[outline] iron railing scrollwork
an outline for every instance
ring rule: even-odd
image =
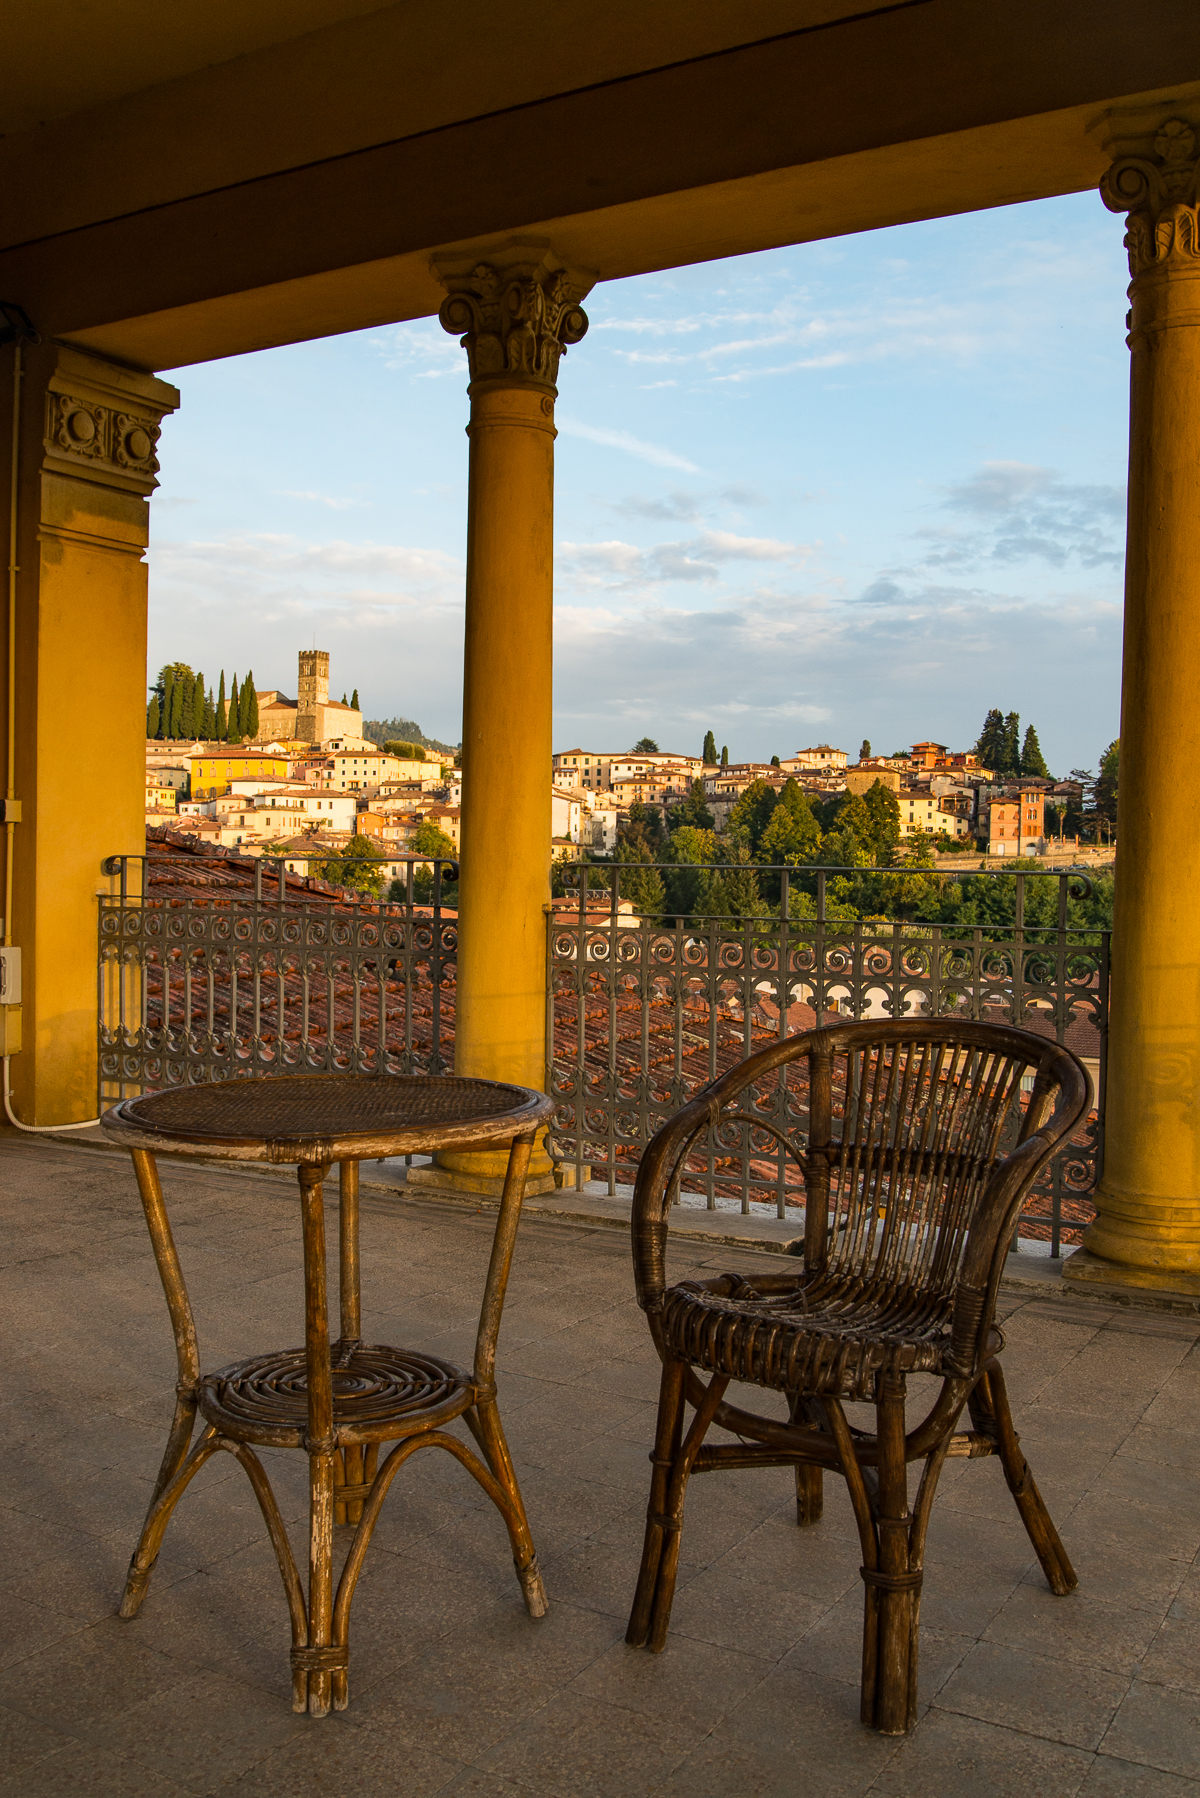
[[[870,919],[846,922],[830,913],[827,881],[844,870],[804,870],[811,893],[795,905],[795,869],[758,869],[780,883],[777,917],[641,917],[620,899],[621,874],[645,874],[645,868],[604,867],[598,893],[585,865],[575,872],[578,894],[550,916],[548,949],[547,1052],[549,1089],[557,1104],[550,1145],[569,1179],[606,1181],[610,1194],[633,1178],[639,1153],[660,1125],[707,1081],[771,1040],[834,1018],[962,1017],[1018,1024],[1072,1046],[1092,1072],[1097,1104],[1086,1125],[1050,1163],[1023,1213],[1020,1234],[1048,1241],[1052,1255],[1088,1221],[1102,1155],[1110,932],[1068,925],[1068,902],[1091,892],[1087,876],[1076,873],[998,875],[1014,884],[1011,920],[975,928]],[[708,1207],[771,1205],[780,1218],[803,1201],[802,1177],[787,1142],[805,1122],[807,1096],[797,1069],[754,1096],[754,1115],[721,1125],[689,1160],[683,1190],[705,1195]],[[1058,881],[1056,921],[1026,924],[1027,882]]]
[[[453,987],[457,946],[457,916],[442,907],[442,882],[458,875],[455,863],[433,862],[430,903],[421,905],[415,886],[421,858],[408,861],[406,892],[397,904],[290,875],[282,861],[269,858],[113,857],[103,866],[111,887],[99,902],[99,1093],[101,1105],[146,1089],[256,1075],[297,1072],[442,1073],[453,1066]]]

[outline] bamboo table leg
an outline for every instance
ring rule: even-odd
[[[335,1359],[350,1352],[361,1340],[361,1307],[359,1241],[359,1163],[345,1159],[339,1165],[339,1270],[340,1332]],[[336,1465],[335,1524],[357,1525],[362,1517],[363,1496],[346,1498],[337,1494],[346,1487],[361,1487],[366,1483],[362,1445],[348,1445],[338,1455]]]
[[[315,1717],[327,1716],[331,1702],[331,1675],[335,1664],[345,1666],[347,1650],[331,1647],[333,1596],[333,1520],[335,1444],[326,1279],[323,1186],[327,1166],[301,1164],[298,1169],[303,1230],[306,1324],[305,1333],[308,1424],[305,1446],[310,1466],[309,1640],[306,1649],[293,1651],[293,1661],[307,1669],[308,1712]]]

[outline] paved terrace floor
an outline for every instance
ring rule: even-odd
[[[225,1456],[207,1466],[177,1511],[141,1616],[123,1623],[113,1615],[164,1440],[175,1374],[167,1322],[128,1161],[98,1148],[12,1138],[0,1138],[6,1316],[2,1742],[5,1798],[179,1798],[188,1794],[529,1798],[830,1794],[909,1798],[980,1792],[1029,1798],[1181,1798],[1200,1795],[1200,1415],[1200,1324],[1083,1300],[1008,1294],[1006,1364],[1028,1455],[1081,1577],[1079,1593],[1057,1601],[1046,1591],[995,1461],[949,1464],[933,1514],[923,1615],[923,1710],[915,1735],[900,1742],[866,1733],[858,1724],[859,1556],[842,1482],[829,1477],[824,1522],[799,1532],[785,1470],[706,1476],[692,1483],[672,1637],[661,1658],[622,1644],[640,1547],[657,1366],[633,1298],[627,1245],[618,1232],[532,1216],[523,1227],[500,1347],[500,1396],[552,1603],[542,1623],[524,1615],[499,1518],[448,1456],[417,1456],[393,1486],[355,1602],[350,1711],[319,1722],[291,1714],[283,1595],[248,1482]],[[208,1367],[302,1339],[298,1217],[292,1186],[279,1175],[163,1164]],[[467,1359],[493,1218],[464,1208],[368,1193],[363,1206],[366,1335]],[[676,1272],[762,1265],[762,1251],[689,1241],[674,1260]],[[303,1457],[277,1453],[270,1464],[298,1542],[305,1508]]]

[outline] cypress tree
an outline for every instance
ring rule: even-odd
[[[729,754],[727,746],[723,746],[721,752],[720,765],[722,769],[726,769],[729,764]]]
[[[860,763],[870,759],[872,754],[871,744],[869,739],[864,739],[860,748],[859,757]]]
[[[1019,713],[1011,712],[1005,716],[1004,724],[1005,746],[1005,772],[1015,774],[1020,773],[1020,756]]]
[[[170,740],[175,740],[179,735],[183,690],[182,680],[172,671],[168,672],[164,701],[164,736]]]
[[[242,717],[243,735],[253,741],[257,740],[259,728],[258,701],[252,671],[248,670],[242,691]]]
[[[982,766],[997,772],[1003,772],[1005,768],[1005,722],[1003,714],[994,707],[987,712],[982,730],[975,746],[975,752]]]
[[[203,736],[203,721],[205,705],[205,686],[202,671],[196,674],[191,704],[190,726],[187,734],[195,740]]]
[[[358,711],[360,710],[359,694],[356,686],[352,693],[350,703],[351,709]]]
[[[1020,773],[1024,776],[1043,778],[1051,778],[1042,753],[1035,728],[1031,724],[1026,731],[1020,757]]]
[[[718,759],[714,734],[711,729],[705,733],[702,752],[702,759],[705,765],[716,765]]]
[[[225,674],[222,668],[219,685],[219,695],[215,718],[215,740],[221,742],[227,741],[227,716]]]
[[[210,742],[216,740],[216,718],[212,692],[210,688],[206,692],[199,734],[205,742]]]
[[[230,743],[239,742],[241,734],[240,727],[240,701],[237,677],[235,670],[231,678],[228,718],[227,739]]]
[[[158,694],[155,689],[152,694],[148,710],[146,735],[148,739],[158,738],[160,726],[160,711]]]

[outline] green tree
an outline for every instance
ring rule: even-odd
[[[146,732],[148,739],[157,739],[160,733],[160,705],[157,690],[153,690],[148,708]]]
[[[808,798],[795,780],[790,778],[785,783],[776,805],[762,834],[759,847],[762,861],[795,866],[811,859],[821,842],[821,832]]]
[[[871,839],[873,858],[877,866],[886,866],[891,861],[900,839],[900,807],[897,795],[878,778],[864,797],[864,802],[871,821]]]
[[[1004,723],[1005,747],[1005,757],[1004,772],[1014,775],[1020,773],[1020,752],[1019,713],[1011,712],[1006,715]]]
[[[1093,808],[1097,821],[1110,833],[1116,827],[1119,772],[1120,745],[1118,739],[1110,743],[1100,759],[1099,773],[1093,786]]]
[[[207,698],[203,673],[197,672],[191,702],[190,727],[187,734],[194,739],[202,737],[206,699]]]
[[[658,744],[652,737],[644,736],[634,744],[631,754],[655,754],[660,753]]]
[[[351,709],[358,711],[360,710],[359,697],[357,687],[352,692],[350,703]]]
[[[619,897],[630,902],[639,914],[650,916],[662,915],[665,897],[664,883],[657,869],[649,865],[652,859],[649,850],[643,845],[625,841],[618,841],[615,858],[621,869],[619,876]]]
[[[243,736],[253,742],[257,740],[259,728],[259,717],[257,696],[252,671],[248,670],[242,691],[241,727]]]
[[[860,747],[859,758],[860,763],[869,760],[872,754],[871,744],[869,739],[864,739]]]
[[[730,812],[726,833],[732,849],[746,848],[754,855],[758,854],[761,840],[778,802],[778,796],[773,786],[759,778],[751,783],[741,794]]]
[[[390,739],[382,744],[384,752],[395,756],[399,759],[422,762],[427,759],[425,747],[412,742],[395,739]]]
[[[169,667],[163,670],[160,679],[162,687],[161,734],[164,739],[170,740],[172,733],[172,717],[175,701],[175,678],[173,669]]]
[[[868,867],[874,863],[874,832],[872,816],[862,795],[846,795],[837,810],[833,827],[822,840],[819,853],[821,862],[826,866]]]
[[[626,822],[620,828],[619,835],[629,841],[643,844],[650,853],[649,860],[659,859],[664,837],[662,808],[636,801],[630,808]]]
[[[206,691],[199,733],[204,740],[210,742],[216,740],[216,717],[212,689]]]
[[[716,765],[718,760],[714,734],[710,728],[705,734],[702,752],[702,760],[707,765]]]
[[[240,697],[237,676],[234,670],[231,680],[227,720],[227,740],[232,744],[241,741],[240,716]]]
[[[1019,771],[1021,775],[1046,779],[1052,778],[1043,756],[1035,728],[1031,724],[1026,730],[1020,756],[1020,764]]]
[[[720,765],[723,770],[728,768],[729,764],[729,756],[728,745],[722,747]]]
[[[781,765],[781,760],[777,753],[770,758],[770,765],[778,769]]]
[[[708,805],[703,781],[699,779],[693,781],[687,798],[669,809],[668,820],[673,831],[687,824],[703,830],[712,830],[716,824]]]
[[[744,920],[769,916],[769,909],[760,892],[757,871],[749,864],[751,860],[749,852],[743,849],[738,851],[736,862],[722,870],[721,878],[728,914]]]
[[[1002,774],[1006,767],[1006,744],[1004,715],[995,707],[987,712],[983,728],[973,750],[983,767]]]
[[[220,677],[218,700],[215,719],[215,740],[219,742],[226,741],[228,735],[225,675],[223,668]]]
[[[453,840],[429,819],[424,819],[408,843],[408,852],[416,856],[423,856],[432,859],[457,860],[458,852]]]
[[[383,884],[383,858],[378,849],[364,836],[354,835],[339,858],[317,864],[313,871],[319,879],[378,898]]]

